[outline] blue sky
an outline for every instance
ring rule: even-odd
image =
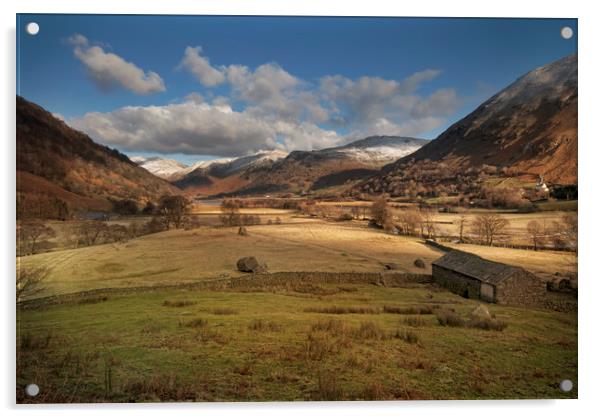
[[[243,154],[263,149],[310,149],[336,145],[373,134],[394,134],[433,138],[496,92],[530,70],[577,51],[577,21],[573,19],[474,19],[160,16],[62,15],[17,15],[17,93],[64,118],[71,125],[88,133],[93,139],[132,155],[166,155],[188,163],[199,159]],[[25,32],[25,25],[33,20],[39,24],[40,32],[32,37]],[[561,38],[560,29],[569,25],[576,35],[568,40]]]

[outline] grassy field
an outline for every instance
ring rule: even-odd
[[[558,390],[558,382],[567,378],[577,383],[577,316],[573,314],[489,305],[490,311],[508,326],[501,331],[439,325],[435,312],[452,309],[465,319],[478,303],[426,285],[415,284],[400,288],[385,288],[372,285],[319,284],[280,290],[267,288],[226,292],[174,290],[91,297],[65,304],[20,311],[18,315],[18,342],[17,396],[20,402],[119,402],[203,400],[214,401],[433,399],[484,399],[577,397],[577,388],[567,394]],[[21,389],[29,382],[36,382],[42,391],[37,398],[26,398]],[[423,315],[397,313],[420,306]]]
[[[418,238],[392,235],[367,226],[367,221],[336,222],[280,210],[252,209],[261,217],[262,225],[247,226],[248,236],[238,235],[238,227],[219,227],[216,209],[199,208],[202,227],[190,230],[172,230],[139,237],[125,242],[54,251],[17,258],[19,268],[44,266],[51,270],[38,297],[95,290],[93,294],[72,296],[61,304],[38,303],[37,307],[20,307],[17,314],[17,397],[20,402],[77,402],[338,400],[423,399],[484,399],[577,397],[577,390],[563,394],[557,384],[567,378],[577,383],[577,314],[536,309],[488,305],[498,330],[477,328],[468,318],[479,302],[462,298],[430,284],[407,283],[404,287],[384,287],[366,283],[286,283],[285,287],[263,285],[251,277],[228,291],[166,286],[240,277],[235,261],[250,254],[267,263],[271,272],[386,272],[386,264],[394,263],[398,272],[431,274],[431,263],[443,254]],[[445,243],[487,258],[523,267],[544,278],[575,268],[575,254],[563,252],[535,251]],[[530,219],[541,219],[542,214],[506,214],[516,235]],[[37,398],[25,397],[23,386],[33,381],[42,388]],[[56,222],[57,240],[63,239],[73,222]],[[438,225],[453,225],[455,214],[438,214]],[[461,326],[441,326],[443,318],[455,318]],[[551,211],[542,215],[551,220],[562,215]],[[425,268],[415,267],[415,259],[425,260]],[[139,218],[115,222],[141,222]]]
[[[426,245],[418,238],[389,235],[380,230],[367,227],[365,222],[329,222],[323,220],[288,216],[283,218],[283,224],[248,226],[248,236],[237,235],[237,228],[228,228],[205,226],[190,231],[174,230],[143,236],[121,244],[114,243],[38,254],[19,258],[18,263],[21,267],[42,266],[50,268],[50,275],[40,296],[74,292],[99,288],[173,284],[237,276],[236,262],[240,257],[252,255],[267,263],[270,271],[315,271],[336,272],[357,271],[361,272],[384,271],[386,263],[395,263],[400,271],[430,274],[430,263],[441,256],[441,252]],[[548,251],[541,252],[463,245],[464,249],[482,256],[521,266],[541,275],[547,276],[566,271],[575,258],[573,254]],[[414,262],[418,257],[424,260],[427,268],[421,269],[414,266]]]

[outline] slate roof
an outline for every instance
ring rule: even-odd
[[[478,280],[495,285],[501,282],[516,273],[525,271],[521,268],[484,259],[474,254],[456,250],[452,250],[431,264],[454,271]]]

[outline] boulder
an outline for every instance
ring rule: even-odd
[[[238,231],[238,235],[247,236],[248,234],[246,227],[242,226],[240,226]]]
[[[237,269],[242,272],[255,273],[264,273],[268,271],[267,265],[264,263],[259,263],[257,259],[252,256],[248,256],[250,257],[246,257],[240,258],[237,262]]]
[[[485,305],[481,304],[472,311],[470,315],[472,319],[483,320],[489,320],[492,318],[490,313],[488,309]]]
[[[414,261],[414,265],[419,268],[425,268],[425,261],[419,258]]]

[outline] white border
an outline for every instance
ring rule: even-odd
[[[602,293],[600,270],[598,263],[600,244],[594,239],[601,236],[599,217],[600,163],[602,156],[600,118],[602,95],[599,78],[602,67],[600,48],[602,17],[596,11],[595,2],[557,1],[528,2],[524,0],[508,0],[495,2],[462,0],[383,1],[305,0],[207,0],[194,2],[190,0],[99,0],[86,2],[69,0],[21,0],[10,3],[6,0],[0,3],[3,34],[1,78],[6,95],[0,102],[3,132],[2,140],[1,196],[5,197],[1,208],[3,275],[3,327],[6,337],[0,345],[2,364],[0,371],[2,406],[9,417],[18,414],[46,416],[102,416],[108,413],[118,417],[141,412],[150,417],[163,417],[169,412],[186,415],[279,417],[284,414],[294,417],[341,414],[350,417],[410,415],[414,416],[479,417],[502,417],[541,414],[551,417],[587,416],[599,411],[600,385],[601,328],[602,312],[598,307]],[[384,402],[265,404],[171,404],[114,406],[100,405],[53,406],[31,408],[14,406],[14,298],[11,278],[14,274],[15,116],[15,16],[16,12],[25,13],[197,14],[245,15],[437,16],[446,17],[552,17],[579,18],[579,161],[580,223],[579,372],[579,401],[492,401],[388,403]]]

